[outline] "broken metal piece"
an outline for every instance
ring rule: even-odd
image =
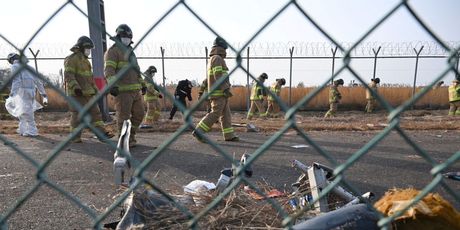
[[[311,190],[312,199],[317,201],[313,204],[315,209],[316,210],[320,212],[328,212],[328,209],[327,196],[324,197],[318,200],[320,194],[323,188],[327,186],[327,180],[323,169],[316,167],[312,167],[308,168],[307,173]]]
[[[335,210],[305,221],[300,223],[293,226],[293,229],[297,230],[310,229],[345,229],[368,230],[376,230],[380,229],[377,224],[379,218],[377,214],[368,208],[366,204],[357,204]]]
[[[445,173],[442,175],[449,179],[460,181],[460,172],[447,172],[449,173]]]
[[[369,201],[373,199],[375,195],[371,192],[367,192],[361,195],[361,196],[363,200],[367,200]],[[361,203],[361,199],[360,201],[359,197],[357,197],[347,203],[342,207],[346,207],[351,205],[355,205]]]
[[[132,124],[130,120],[124,120],[122,128],[118,142],[117,148],[114,154],[113,168],[115,184],[120,185],[125,182],[125,176],[130,168],[130,164],[126,157],[126,156],[130,156],[129,143],[130,133]]]

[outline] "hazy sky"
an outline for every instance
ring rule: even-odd
[[[232,44],[244,43],[281,8],[287,4],[287,0],[194,0],[185,2],[212,28]],[[299,5],[335,39],[339,42],[354,42],[391,9],[401,1],[397,0],[298,0]],[[4,2],[1,16],[0,34],[16,45],[22,47],[53,13],[67,1],[61,0],[17,0]],[[111,35],[120,23],[127,23],[133,30],[135,44],[177,1],[141,0],[124,1],[120,0],[105,0],[106,29]],[[66,52],[79,36],[88,34],[88,22],[86,17],[76,10],[72,5],[68,4],[36,37],[30,47],[41,50],[41,57],[64,57]],[[181,4],[145,38],[143,44],[199,42],[210,46],[215,36]],[[312,42],[328,41],[305,18],[292,4],[272,22],[257,38],[255,42],[286,43],[291,41]],[[458,28],[460,4],[458,0],[414,0],[409,2],[416,12],[443,41],[460,41],[460,32]],[[416,22],[405,8],[400,8],[370,36],[365,41],[370,42],[398,42],[429,41],[433,40]],[[309,84],[318,84],[330,74],[330,63],[304,63],[298,60],[294,67],[294,79]],[[185,77],[200,79],[205,73],[200,61],[190,62],[170,61],[165,66],[170,81]],[[264,71],[275,77],[287,77],[289,64],[285,59],[268,65],[262,61],[251,63],[251,71],[255,76]],[[413,75],[412,61],[408,62],[406,68],[383,63],[380,67],[383,75]],[[422,82],[427,82],[434,74],[442,71],[443,62],[433,65],[420,63]],[[55,73],[62,65],[62,61],[39,61],[40,71]],[[355,64],[358,71],[367,76],[372,72],[372,60],[368,63]],[[0,56],[4,57],[13,50],[5,41],[0,40]],[[235,82],[245,82],[245,74],[240,71],[231,78]],[[141,62],[141,69],[151,64],[161,66],[159,60]],[[73,1],[86,13],[86,0]],[[157,56],[159,49],[143,55]],[[63,52],[53,51],[50,47],[59,47]],[[347,82],[352,76],[344,75]],[[0,63],[0,67],[7,67],[6,63]],[[401,80],[401,77],[396,77],[393,81]],[[404,70],[394,73],[398,68]],[[305,77],[314,75],[314,78]]]

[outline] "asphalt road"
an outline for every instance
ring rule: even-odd
[[[84,144],[70,144],[54,159],[45,171],[48,179],[76,197],[99,214],[110,206],[116,193],[112,173],[113,150],[106,144],[99,142],[88,134],[84,134]],[[432,167],[409,145],[396,133],[392,133],[349,168],[345,174],[347,181],[362,193],[372,190],[379,199],[387,189],[413,187],[420,190],[431,181],[432,177],[429,172]],[[168,147],[150,166],[145,175],[150,178],[167,191],[182,191],[182,186],[195,179],[216,182],[221,169],[231,165],[209,145],[197,142],[190,134],[184,134]],[[38,189],[8,218],[8,229],[81,229],[90,228],[92,219],[80,208],[60,193],[43,182]],[[289,165],[291,160],[296,159],[308,164],[316,161],[329,165],[330,163],[296,134],[291,131],[279,140],[255,162],[253,182],[266,182],[280,189],[290,190],[290,184],[294,182],[300,174]],[[11,146],[3,144],[0,149],[0,212],[2,216],[6,215],[8,210],[16,205],[18,199],[32,189],[36,182],[36,168],[13,150]],[[358,132],[346,131],[337,132],[315,131],[307,134],[340,163],[344,162],[376,135],[377,131]],[[460,151],[460,131],[412,131],[407,134],[437,162],[443,162],[455,152]],[[65,137],[64,135],[46,134],[36,138],[29,138],[12,135],[2,136],[15,143],[15,147],[22,149],[32,158],[38,162],[42,162],[51,156],[52,152]],[[217,131],[209,134],[224,150],[238,158],[245,152],[252,153],[270,138],[270,134],[239,132],[242,142],[224,142]],[[139,146],[130,151],[137,160],[142,161],[158,146],[170,137],[173,133],[138,133]],[[438,186],[436,190],[459,209],[460,203]],[[455,191],[460,191],[460,181],[444,180]],[[117,219],[118,210],[107,217],[105,223]],[[296,149],[290,146],[306,143],[309,147]],[[460,171],[459,161],[448,171]]]

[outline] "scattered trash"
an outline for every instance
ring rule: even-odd
[[[446,178],[454,180],[460,181],[460,172],[448,172],[443,174]]]
[[[374,128],[372,127],[379,128],[377,127],[383,128],[381,127],[386,127],[389,125],[385,123],[382,123],[374,124],[370,123],[365,124],[369,127]]]
[[[212,190],[216,189],[216,185],[213,183],[201,180],[195,180],[184,186],[184,192],[187,193],[197,194],[205,192],[210,192],[208,191]]]
[[[260,132],[260,129],[253,124],[252,123],[248,123],[246,126],[247,130],[247,132]]]
[[[232,123],[232,126],[235,127],[245,127],[248,125],[245,123]]]
[[[142,124],[138,127],[141,129],[150,129],[154,127],[151,125]]]
[[[436,137],[441,138],[442,138],[442,135],[436,135]]]
[[[301,144],[297,144],[299,145],[294,145],[290,147],[298,149],[301,148],[309,148],[309,145]]]
[[[274,198],[286,196],[286,194],[276,189],[272,189],[266,193],[266,197],[269,198]],[[253,190],[245,187],[245,189],[244,189],[253,199],[258,200],[264,200],[265,198],[265,197],[259,194]]]
[[[176,224],[182,227],[183,225],[187,226],[188,217],[180,210],[167,198],[163,195],[153,190],[149,185],[143,184],[136,187],[124,202],[121,221],[105,224],[104,227],[120,230],[137,229],[148,229],[157,228],[161,226]],[[224,190],[230,184],[237,172],[235,168],[225,168],[221,173],[217,185],[211,182],[196,179],[183,187],[184,194],[171,196],[180,206],[186,206],[189,210],[206,205],[217,195]],[[127,188],[137,183],[132,177],[128,185],[124,187],[125,175],[129,169],[129,165],[125,157],[121,157],[116,151],[114,164],[115,180],[116,184],[122,185],[121,188]],[[129,154],[129,149],[128,145],[130,125],[130,121],[125,121],[122,130],[118,145],[118,149],[122,148],[122,150]],[[253,173],[251,165],[247,165],[248,160],[251,156],[245,153],[241,156],[240,166],[245,167],[243,176],[251,177]],[[268,193],[268,197],[279,197],[283,193],[273,190]],[[259,211],[266,208],[262,207],[254,211]],[[251,203],[245,201],[243,204],[251,205]],[[239,208],[243,207],[242,204],[237,204]],[[232,191],[231,195],[235,196],[235,191]],[[249,223],[254,223],[252,217]],[[228,197],[226,202],[222,202],[228,205]],[[237,201],[237,196],[232,198]],[[241,198],[248,199],[249,196]],[[212,221],[215,222],[214,216]],[[221,212],[218,216],[222,216]],[[234,214],[231,216],[236,218]]]
[[[320,200],[320,194],[323,189],[329,185],[330,181],[334,179],[333,169],[325,165],[315,162],[310,167],[297,160],[292,160],[291,166],[301,171],[301,174],[295,183],[290,186],[295,190],[291,195],[291,199],[296,199],[297,208],[306,208],[311,209],[319,213],[324,213],[332,210],[355,205],[364,201],[368,201],[372,199],[374,195],[370,191],[360,196],[356,196],[346,190],[339,185],[336,185],[327,196],[323,196]],[[316,201],[312,203],[313,199]],[[291,201],[291,206],[293,207],[292,202]]]

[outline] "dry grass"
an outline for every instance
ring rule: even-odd
[[[364,108],[366,103],[365,94],[365,88],[361,87],[340,87],[339,89],[342,94],[342,99],[339,106],[341,109],[354,110],[360,110]],[[415,104],[415,108],[424,109],[431,109],[448,108],[448,96],[447,87],[441,87],[436,89],[431,90]],[[412,94],[412,87],[380,87],[377,92],[381,95],[394,107],[400,105],[411,98]],[[233,111],[242,111],[246,110],[246,102],[248,95],[247,87],[235,87],[231,90],[234,96],[230,98],[230,106]],[[308,103],[303,109],[308,110],[323,110],[328,108],[328,90],[326,87]],[[50,102],[49,109],[58,110],[67,110],[67,104],[66,100],[52,89],[47,89]],[[294,104],[313,91],[316,88],[310,87],[305,88],[292,88],[291,103]],[[284,102],[288,103],[289,97],[289,88],[282,88],[281,97]],[[168,110],[173,106],[170,100],[165,99],[160,101],[162,106]],[[194,87],[192,91],[193,101],[187,103],[196,103],[198,96],[198,88]],[[113,110],[114,101],[112,96],[108,96],[109,106]],[[174,88],[170,87],[167,89],[172,95]],[[416,91],[422,90],[422,88],[417,88]],[[204,105],[200,108],[204,109]]]
[[[199,220],[198,225],[200,229],[282,229],[282,218],[277,211],[269,203],[264,200],[257,200],[250,196],[242,187],[234,190],[209,212]],[[139,214],[144,216],[146,220],[146,229],[188,229],[188,217],[173,205],[168,205],[158,206],[153,204],[149,197],[142,192],[135,192],[133,198],[133,204],[140,212]],[[209,194],[195,195],[188,200],[199,200],[204,204],[196,206],[194,202],[181,203],[195,215],[197,214],[217,196],[217,193]],[[282,197],[274,198],[279,203],[283,205],[285,210],[289,208],[286,195]],[[272,189],[269,185],[259,185],[259,188],[266,193]]]

